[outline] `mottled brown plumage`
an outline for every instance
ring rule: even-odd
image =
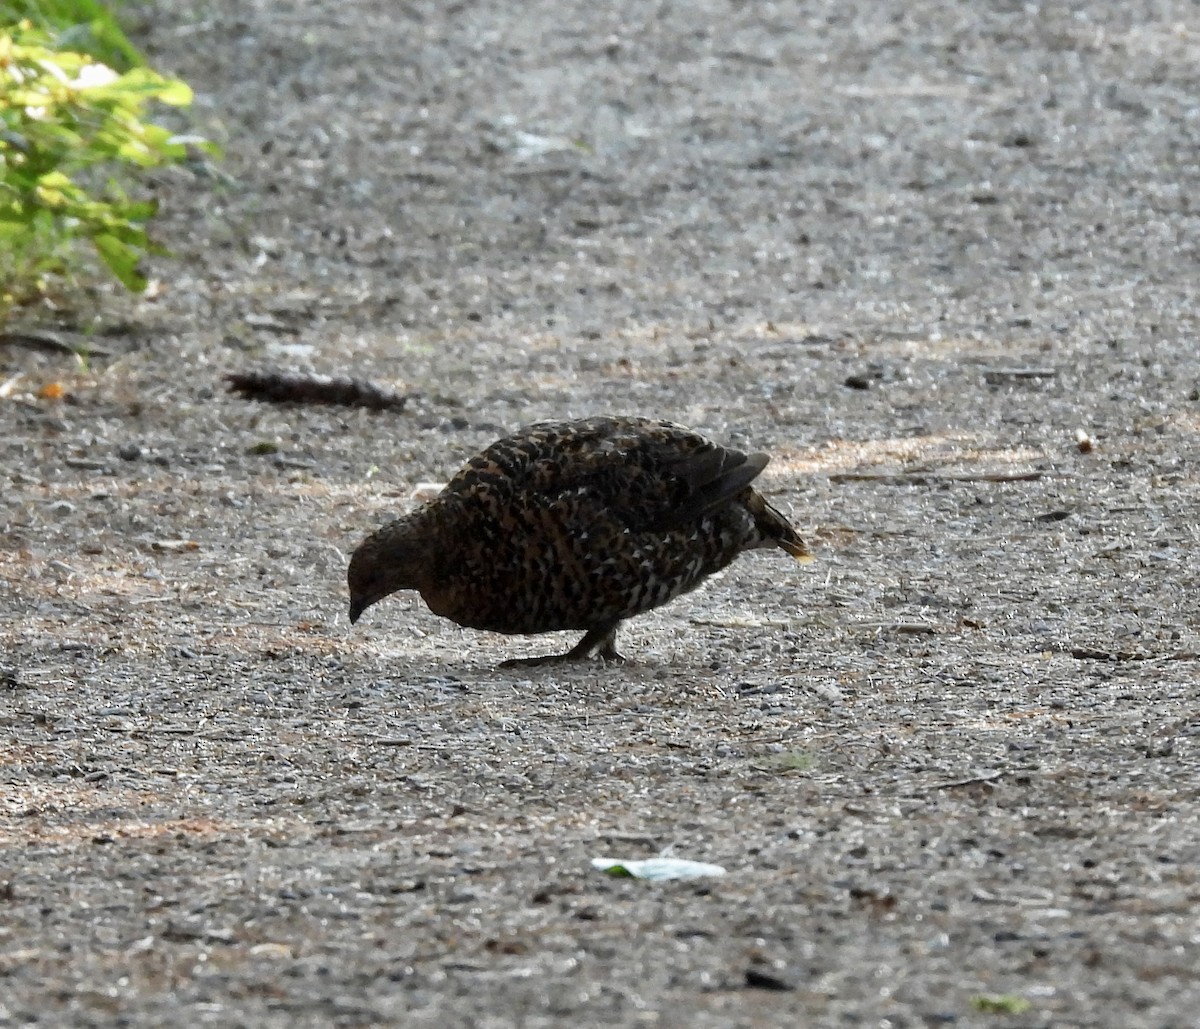
[[[417,589],[432,611],[467,627],[521,635],[572,629],[587,630],[580,643],[565,654],[505,663],[536,663],[583,658],[596,651],[604,659],[621,659],[615,648],[615,631],[622,620],[658,606],[695,587],[746,549],[776,546],[801,559],[810,551],[782,515],[749,485],[769,462],[765,454],[747,454],[718,445],[678,424],[631,417],[599,417],[574,421],[538,423],[493,444],[466,464],[432,502],[370,535],[354,552],[348,574],[352,623],[369,606],[400,589]]]

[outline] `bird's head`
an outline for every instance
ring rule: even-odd
[[[421,589],[430,582],[434,552],[418,518],[411,515],[389,523],[365,539],[352,554],[347,576],[350,597],[349,618],[353,624],[367,608],[389,595],[403,589]]]

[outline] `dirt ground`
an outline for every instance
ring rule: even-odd
[[[99,331],[86,369],[55,352],[0,345],[0,1025],[93,1026],[1103,1026],[1164,1029],[1200,1025],[1200,600],[1195,563],[1200,470],[1200,22],[1192,0],[1064,4],[909,2],[498,3],[162,0],[139,10],[135,31],[151,57],[196,87],[196,121],[229,151],[218,170],[163,174],[161,236],[175,251],[144,300],[109,296],[74,325]],[[457,629],[403,594],[347,625],[344,564],[356,541],[500,433],[530,420],[601,412],[659,415],[773,456],[763,487],[814,544],[816,564],[752,553],[704,590],[625,626],[629,666],[498,670],[499,660],[566,645],[568,638],[514,639]],[[266,406],[224,394],[225,373],[264,366],[351,373],[420,394],[402,414]],[[725,877],[663,884],[606,878],[589,860],[664,854],[724,865]],[[36,398],[54,380],[68,385],[66,402]]]

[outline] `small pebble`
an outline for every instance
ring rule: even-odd
[[[796,985],[783,977],[755,967],[749,967],[745,972],[745,986],[749,988],[780,992],[793,991]]]
[[[130,462],[140,459],[142,455],[142,451],[139,445],[135,443],[125,443],[118,450],[118,457],[122,460]]]

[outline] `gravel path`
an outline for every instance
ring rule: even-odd
[[[1200,604],[1195,563],[1200,475],[1200,18],[1193,3],[733,3],[157,2],[137,31],[154,60],[195,85],[198,122],[229,149],[216,176],[164,175],[162,236],[175,252],[145,299],[100,298],[96,358],[78,369],[56,353],[0,347],[0,1026],[891,1026],[1200,1026]],[[752,553],[705,589],[624,628],[629,666],[498,670],[498,661],[564,644],[457,630],[403,595],[347,626],[344,561],[360,538],[500,433],[530,420],[608,411],[664,416],[774,457],[761,483],[815,545],[816,564]],[[402,413],[258,405],[224,393],[225,372],[275,366],[369,377],[416,396]],[[590,859],[665,854],[724,865],[723,878],[656,883],[603,877]],[[51,380],[69,388],[65,403],[36,398]]]

